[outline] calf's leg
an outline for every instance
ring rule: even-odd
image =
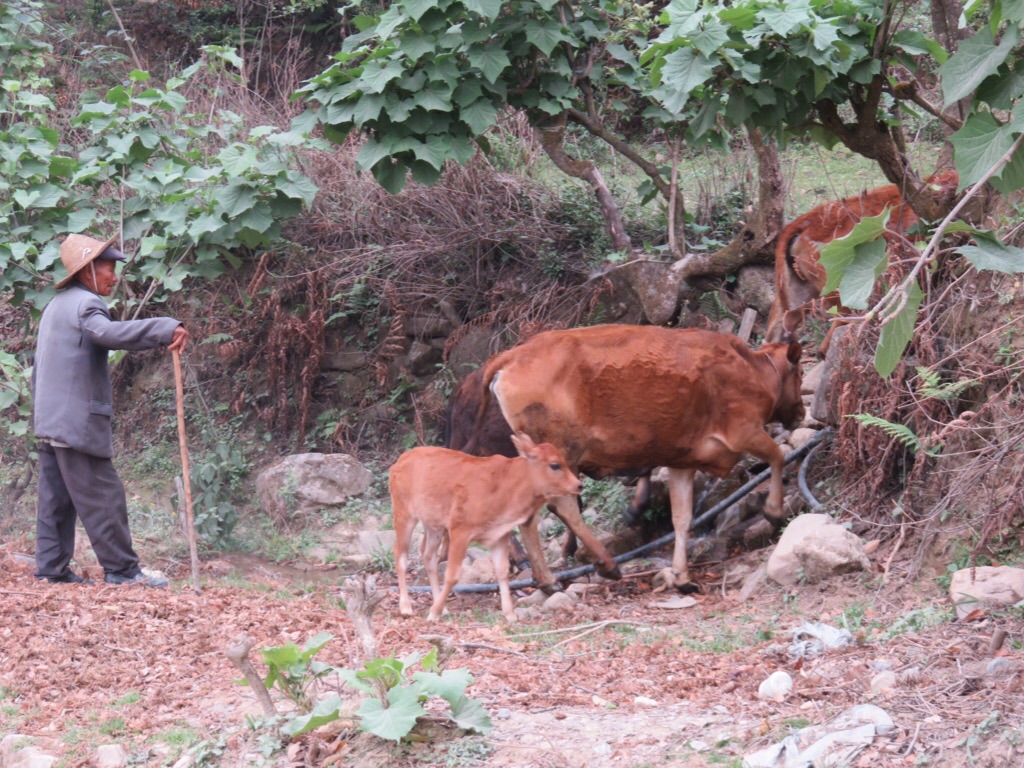
[[[585,546],[593,556],[598,573],[603,577],[616,580],[621,578],[621,573],[618,566],[601,543],[583,521],[578,497],[568,496],[562,496],[554,500],[555,511],[558,516]]]
[[[411,518],[403,505],[393,498],[392,503],[393,508],[394,524],[396,535],[394,548],[395,562],[399,588],[399,610],[401,615],[410,616],[413,612],[407,586],[408,556],[412,533],[417,522]]]
[[[499,586],[502,612],[505,618],[510,624],[515,623],[517,619],[511,594],[509,582],[509,557],[510,535],[505,535],[492,546],[491,556]]]
[[[780,448],[764,430],[758,430],[749,439],[744,449],[754,456],[768,463],[771,469],[768,498],[764,510],[764,515],[774,523],[781,523],[784,517],[783,502],[783,473],[785,462],[785,458]]]
[[[428,615],[428,621],[437,621],[444,611],[446,601],[458,578],[464,558],[470,542],[470,538],[466,533],[453,531],[449,531],[449,539],[448,558],[444,583],[439,593],[435,593],[435,599]],[[507,548],[504,554],[507,560]],[[435,564],[435,575],[437,569]]]

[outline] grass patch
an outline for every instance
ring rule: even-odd
[[[113,701],[112,705],[116,707],[124,707],[129,706],[140,701],[142,697],[138,692],[130,691]]]

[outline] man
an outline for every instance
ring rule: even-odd
[[[37,511],[36,578],[53,583],[81,583],[88,582],[68,567],[74,552],[76,518],[80,518],[109,584],[165,587],[167,579],[144,574],[132,545],[124,487],[112,463],[112,391],[108,367],[108,350],[143,350],[165,345],[171,350],[184,351],[189,333],[177,319],[163,318],[127,321],[112,321],[104,297],[109,296],[118,281],[114,265],[126,257],[113,245],[117,236],[102,242],[82,234],[71,234],[60,245],[60,258],[68,274],[55,285],[62,290],[45,308],[40,322],[33,373],[35,435],[39,440],[39,482]]]

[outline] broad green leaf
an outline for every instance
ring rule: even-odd
[[[306,207],[311,207],[320,188],[313,181],[299,173],[294,171],[288,173],[287,180],[277,183],[277,190],[292,198],[297,199],[302,201]]]
[[[331,694],[318,702],[308,714],[298,716],[281,726],[282,733],[292,737],[312,731],[321,726],[338,719],[340,711],[341,701],[337,694]]]
[[[419,21],[423,15],[428,11],[437,8],[438,4],[437,0],[403,0],[400,4],[403,9],[408,13],[408,17],[413,21]],[[378,34],[382,36],[386,36],[387,30],[382,31],[378,29]]]
[[[431,186],[436,183],[440,176],[442,169],[437,168],[430,163],[422,161],[417,159],[410,162],[409,167],[410,172],[414,181],[425,186]]]
[[[374,61],[367,64],[360,80],[361,86],[367,94],[382,93],[391,81],[403,75],[404,71],[401,62],[395,61],[389,61],[385,63]]]
[[[502,4],[501,0],[464,0],[467,9],[484,17],[490,20],[497,19],[501,12]]]
[[[234,217],[234,223],[239,226],[246,228],[258,233],[265,234],[269,232],[274,226],[276,221],[271,212],[269,203],[264,200],[259,200],[250,208],[244,212]]]
[[[786,37],[797,28],[806,24],[813,19],[814,15],[807,0],[797,0],[790,2],[786,2],[778,6],[767,6],[762,8],[758,16],[771,30],[780,36]]]
[[[242,145],[237,143],[225,147],[218,153],[217,157],[228,173],[233,176],[241,176],[248,172],[258,161],[255,147]]]
[[[256,194],[254,189],[245,183],[233,183],[226,187],[218,197],[218,202],[228,216],[233,218],[252,208],[256,201]]]
[[[378,699],[372,698],[365,699],[356,713],[361,719],[361,729],[385,739],[398,741],[409,733],[419,718],[427,712],[420,706],[416,692],[406,688],[393,688],[387,694],[388,706],[384,706]]]
[[[397,158],[385,158],[377,163],[370,169],[375,178],[382,187],[392,194],[398,194],[405,188],[408,166],[404,161]]]
[[[821,249],[820,264],[826,270],[827,278],[822,294],[827,294],[839,288],[849,265],[858,257],[857,247],[881,239],[891,212],[887,210],[877,216],[864,218],[857,223],[848,235],[834,240]],[[871,260],[872,253],[864,253],[863,258]],[[884,256],[884,241],[881,242]]]
[[[811,38],[814,48],[821,51],[832,51],[834,46],[839,40],[839,30],[832,24],[825,21],[817,21],[811,29]]]
[[[974,37],[959,42],[957,52],[944,64],[938,68],[938,72],[941,78],[944,101],[943,107],[947,107],[962,98],[971,96],[986,78],[996,73],[1000,66],[1004,63],[1018,41],[1017,27],[1009,27],[1003,35],[999,43],[995,44],[991,28],[986,24]]]
[[[699,50],[704,56],[710,59],[729,41],[729,32],[727,26],[712,18],[706,20],[698,31],[690,35],[690,40],[693,46]]]
[[[966,245],[958,248],[957,252],[970,261],[973,266],[980,270],[990,270],[1010,274],[1024,272],[1024,248],[1004,244],[993,238],[984,238],[980,236],[976,238],[977,245]]]
[[[25,209],[39,209],[52,208],[58,205],[65,196],[65,191],[60,187],[50,184],[34,185],[25,190],[16,190],[12,196],[15,201]]]
[[[422,691],[429,696],[439,696],[450,703],[465,695],[466,689],[472,681],[472,677],[468,670],[462,669],[448,669],[439,674],[431,672],[418,672],[413,675],[413,679],[418,683]]]
[[[704,83],[713,73],[713,63],[692,48],[684,48],[667,55],[662,72],[662,81],[670,94],[664,101],[665,108],[674,113],[682,112],[694,88]]]
[[[378,120],[385,106],[386,100],[384,95],[368,93],[364,95],[351,105],[351,119],[355,122],[356,126],[362,126]]]
[[[881,238],[871,242],[855,245],[853,258],[847,266],[839,287],[840,298],[843,305],[853,310],[862,310],[867,308],[876,279],[885,271],[887,264],[885,240]]]
[[[332,633],[325,631],[321,631],[309,639],[303,646],[303,657],[308,660],[326,646],[335,637]]]
[[[474,135],[481,135],[496,124],[498,112],[497,108],[486,98],[481,98],[471,105],[460,110],[459,117],[470,129]]]
[[[501,74],[511,63],[507,53],[499,44],[492,44],[485,46],[473,46],[468,52],[467,56],[471,65],[479,69],[489,83],[497,83]]]
[[[960,173],[960,185],[966,186],[977,182],[1011,147],[1015,139],[1011,128],[998,123],[991,113],[986,111],[973,113],[961,128],[949,138],[955,150],[956,166]]]
[[[882,378],[888,377],[896,368],[906,347],[913,335],[918,310],[924,295],[918,284],[912,283],[908,290],[908,299],[904,307],[892,320],[882,327],[879,343],[876,351],[874,363],[876,370]]]
[[[90,207],[78,206],[69,213],[67,221],[67,228],[69,232],[87,232],[97,218],[97,210]]]
[[[493,727],[489,717],[481,701],[462,695],[455,700],[449,701],[452,711],[452,719],[459,727],[465,730],[471,730],[485,735],[491,731]]]
[[[527,40],[545,56],[550,56],[555,47],[561,42],[568,40],[563,33],[560,24],[552,19],[532,18],[527,18],[524,25],[524,30]]]
[[[911,56],[930,55],[941,65],[947,61],[949,56],[948,51],[935,40],[926,36],[917,30],[900,30],[893,36],[893,44]]]

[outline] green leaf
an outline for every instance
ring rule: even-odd
[[[404,160],[396,158],[385,158],[372,167],[371,171],[375,178],[382,187],[392,194],[399,194],[406,186],[408,167]]]
[[[978,245],[965,245],[958,248],[957,252],[969,261],[976,268],[980,270],[988,270],[1011,274],[1024,272],[1024,248],[1006,245],[994,239],[979,238],[975,239]]]
[[[693,48],[682,48],[668,55],[663,66],[661,76],[669,95],[664,101],[665,108],[674,113],[682,112],[693,90],[710,78],[713,73],[713,63]]]
[[[960,99],[973,95],[983,80],[996,73],[1010,54],[1017,42],[1018,36],[1016,27],[1008,27],[998,45],[994,43],[993,32],[986,24],[976,35],[959,43],[957,52],[944,64],[938,68],[938,72],[942,80],[944,107],[948,107]]]
[[[407,735],[414,726],[418,718],[427,713],[418,702],[418,694],[408,687],[390,689],[387,694],[388,706],[383,705],[378,699],[369,698],[364,701],[356,713],[361,719],[361,729],[385,739],[397,741]]]
[[[529,17],[524,24],[524,33],[529,43],[535,47],[545,56],[550,56],[555,47],[561,42],[569,39],[563,34],[561,25],[552,19],[535,18]]]
[[[497,108],[486,98],[481,98],[468,107],[461,109],[458,116],[470,129],[474,135],[481,135],[496,124],[498,112]]]
[[[254,189],[245,183],[231,183],[218,196],[218,201],[224,212],[231,218],[238,216],[252,208],[256,202],[256,194]]]
[[[304,659],[308,660],[325,647],[335,636],[328,631],[321,631],[312,637],[304,644],[302,655]]]
[[[502,4],[501,0],[464,0],[464,4],[469,11],[477,13],[490,20],[497,19],[501,12]]]
[[[872,242],[879,241],[883,234],[890,215],[888,209],[876,216],[861,219],[846,236],[833,240],[821,249],[820,262],[827,275],[826,283],[822,291],[823,295],[829,293],[840,287],[846,270],[858,257],[857,247]],[[873,259],[872,253],[864,253],[862,258]],[[884,254],[884,241],[882,241]]]
[[[472,46],[467,55],[470,64],[480,70],[486,80],[492,84],[498,82],[501,73],[512,64],[507,53],[498,43],[492,43],[486,46]]]
[[[791,2],[786,2],[778,6],[766,6],[758,13],[758,17],[774,32],[780,36],[786,37],[792,32],[812,19],[814,15],[807,0],[796,0]]]
[[[319,188],[312,180],[296,171],[289,171],[286,180],[278,182],[277,186],[277,190],[291,198],[301,200],[307,208],[312,206],[318,192]]]
[[[444,670],[440,675],[432,672],[418,672],[413,675],[413,679],[419,684],[421,690],[429,696],[438,696],[451,703],[464,695],[467,688],[472,681],[472,677],[468,670],[462,669]]]
[[[864,425],[880,428],[890,436],[896,439],[913,453],[921,449],[922,445],[920,440],[910,428],[902,424],[894,423],[873,415],[864,413],[850,414],[847,418],[852,418]]]
[[[867,308],[876,280],[884,271],[887,265],[885,239],[878,239],[873,241],[854,246],[854,255],[846,269],[839,287],[841,304],[851,309],[862,310]]]
[[[729,42],[729,28],[712,17],[707,19],[701,29],[689,37],[693,46],[709,59],[715,56],[719,49]]]
[[[485,735],[491,731],[493,727],[490,719],[481,702],[461,694],[456,700],[449,701],[452,711],[452,719],[462,729],[475,731]]]
[[[281,726],[281,732],[291,737],[309,732],[325,724],[338,719],[341,705],[340,697],[336,694],[330,694],[316,704],[308,714],[298,716]]]
[[[25,190],[16,190],[12,196],[15,201],[25,209],[39,209],[56,207],[65,196],[65,191],[60,187],[50,184],[34,185]]]
[[[955,150],[956,166],[960,173],[960,186],[966,186],[979,181],[999,159],[1009,151],[1015,139],[1011,127],[999,124],[990,112],[976,112],[969,117],[963,126],[949,138]]]
[[[402,76],[405,72],[400,61],[389,61],[385,63],[377,61],[371,61],[366,66],[360,79],[360,83],[364,91],[369,94],[380,93],[384,92],[390,82]]]
[[[908,290],[908,300],[898,314],[882,327],[881,334],[874,361],[876,370],[882,378],[888,377],[896,368],[906,347],[913,335],[918,309],[925,295],[916,282],[911,284]]]

